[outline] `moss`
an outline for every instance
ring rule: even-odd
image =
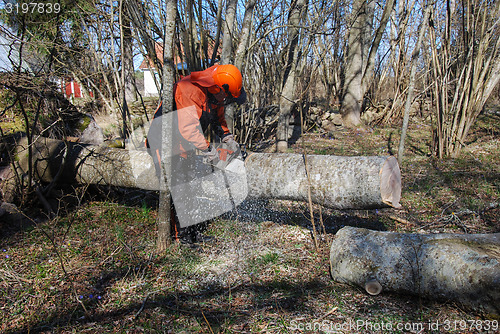
[[[92,120],[90,116],[85,115],[80,119],[79,123],[78,130],[82,132],[86,129],[87,129],[90,124]]]

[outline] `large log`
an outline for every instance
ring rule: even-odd
[[[307,201],[309,188],[311,192],[311,198],[313,202],[335,209],[362,209],[386,206],[400,207],[399,201],[401,196],[401,177],[397,160],[393,157],[381,157],[377,156],[363,157],[350,157],[323,155],[309,155],[305,157],[300,154],[254,153],[248,157],[245,163],[247,173],[249,196],[259,198],[274,198]],[[306,164],[308,168],[309,177],[306,172]]]
[[[58,182],[86,184],[108,185],[149,190],[155,190],[159,188],[152,159],[146,151],[130,150],[100,146],[89,145],[72,142],[66,142],[49,138],[39,137],[32,145],[32,164],[35,177],[44,182],[52,182],[56,177]],[[19,169],[26,174],[29,167],[28,143],[25,137],[17,144],[16,153]]]
[[[245,161],[245,165],[249,196],[255,198],[287,199],[304,201],[308,199],[308,191],[311,191],[311,198],[313,202],[335,209],[362,209],[389,206],[398,207],[401,194],[401,176],[395,157],[344,157],[311,155],[307,156],[309,178],[306,173],[304,156],[299,154],[275,154],[253,153]],[[147,152],[78,144],[40,137],[32,146],[33,156],[33,166],[39,179],[49,183],[57,177],[59,181],[87,184],[97,184],[153,190],[158,190],[158,183],[152,160]],[[17,146],[18,167],[23,171],[28,171],[27,140],[23,139]]]
[[[500,234],[479,234],[475,235],[459,234],[408,234],[373,231],[361,228],[345,227],[338,231],[331,246],[330,255],[331,275],[334,280],[363,287],[371,294],[378,294],[382,290],[413,294],[435,299],[456,301],[479,311],[500,315]]]

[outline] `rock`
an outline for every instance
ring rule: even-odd
[[[334,131],[336,127],[332,122],[328,120],[324,120],[321,125],[322,128],[328,132],[332,132]]]
[[[332,113],[331,115],[330,113],[329,121],[330,121],[336,126],[342,126],[343,124],[341,115],[336,113]]]
[[[312,115],[320,115],[322,113],[322,109],[318,107],[310,107],[309,109],[309,113]]]
[[[85,115],[79,122],[79,130],[81,134],[79,136],[79,142],[82,143],[94,145],[101,145],[104,141],[104,137],[102,129],[98,125],[93,117],[89,115]]]
[[[2,202],[0,206],[0,217],[1,215],[3,221],[9,223],[19,224],[20,223],[25,219],[25,217],[22,213],[17,207],[17,206],[11,203],[3,202]]]
[[[368,124],[372,122],[375,118],[376,114],[376,110],[374,108],[370,108],[370,109],[365,110],[361,116],[361,118],[364,122]]]

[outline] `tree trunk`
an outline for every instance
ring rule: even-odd
[[[360,120],[363,98],[362,86],[363,70],[363,50],[365,47],[363,43],[363,29],[366,24],[366,16],[365,9],[366,5],[364,0],[353,0],[352,14],[354,17],[349,31],[348,42],[348,48],[346,57],[345,74],[342,102],[342,108],[341,112],[343,116],[343,123],[349,126],[358,126],[361,122],[361,118]]]
[[[483,234],[473,235],[451,234],[433,234],[427,235],[372,231],[366,229],[346,227],[337,232],[331,247],[330,254],[331,273],[333,280],[365,287],[370,294],[377,294],[381,289],[371,289],[379,285],[383,290],[415,294],[430,298],[455,301],[477,310],[496,314],[500,314],[500,234]]]
[[[130,18],[125,15],[121,7],[120,13],[121,17],[122,29],[122,40],[121,38],[122,46],[122,72],[124,95],[127,102],[133,102],[137,100],[136,88],[134,72],[133,53],[133,44]]]
[[[375,32],[373,40],[370,44],[369,52],[366,56],[366,60],[364,66],[362,82],[362,89],[364,95],[372,83],[373,79],[374,70],[375,64],[375,60],[380,43],[387,24],[390,18],[393,7],[394,9],[395,0],[388,0],[385,4],[384,10],[381,17],[379,26]],[[367,31],[365,26],[365,34],[364,43],[368,43],[373,33],[373,27]],[[368,22],[373,24],[374,12],[373,6],[370,11]],[[375,5],[375,2],[369,2],[370,4]]]
[[[285,63],[283,79],[284,84],[281,91],[280,100],[280,108],[276,136],[277,141],[276,152],[286,152],[288,145],[288,140],[292,134],[289,132],[291,113],[295,104],[296,96],[297,68],[299,57],[299,35],[300,31],[299,27],[301,23],[307,7],[307,0],[292,1],[291,8],[288,20],[289,28],[289,38],[286,63]]]
[[[243,72],[243,67],[244,59],[247,53],[247,49],[251,34],[253,10],[254,10],[257,0],[248,0],[246,5],[242,27],[240,34],[239,44],[235,53],[235,58],[234,65]]]
[[[167,123],[170,117],[162,117],[162,138],[161,147],[162,153],[160,185],[160,195],[158,215],[158,227],[157,252],[164,252],[170,243],[171,221],[171,203],[172,201],[170,193],[167,187],[167,182],[166,175],[171,175],[170,170],[171,167],[169,163],[170,159],[169,153],[171,152],[171,138],[168,137],[172,132],[168,129],[173,125]],[[177,5],[177,1],[169,0],[166,3],[166,14],[164,44],[164,55],[162,84],[163,88],[161,97],[162,101],[164,115],[173,110],[173,95],[174,75],[175,71],[174,66],[173,45],[175,28]]]
[[[230,64],[232,61],[232,45],[234,33],[234,29],[236,14],[237,0],[228,0],[226,7],[226,14],[225,19],[223,23],[223,35],[221,57],[221,64]]]
[[[216,17],[217,27],[216,33],[215,35],[214,46],[211,57],[210,65],[214,64],[216,60],[219,47],[220,43],[220,38],[222,23],[222,8],[223,2],[224,1],[220,0],[218,1],[217,12],[217,19]]]
[[[389,206],[400,207],[399,201],[401,196],[401,178],[397,160],[393,157],[348,157],[308,155],[308,161],[312,202],[336,209],[365,209]],[[51,182],[62,165],[63,169],[60,179],[68,183],[95,184],[155,190],[159,189],[152,159],[147,152],[111,148],[99,146],[86,146],[74,143],[68,143],[68,153],[65,164],[61,163],[65,148],[64,142],[40,137],[33,147],[33,165],[36,169],[34,175],[44,182]],[[245,161],[248,195],[254,198],[264,198],[308,201],[309,182],[306,174],[303,154],[275,154],[253,153]],[[28,160],[26,154],[26,138],[17,146],[17,155],[19,159],[20,173],[28,169]]]
[[[406,100],[404,113],[402,130],[400,140],[398,151],[398,160],[399,164],[402,164],[404,153],[405,141],[409,120],[410,109],[413,103],[413,96],[417,66],[417,62],[420,52],[422,41],[425,34],[428,18],[429,20],[430,12],[432,7],[426,3],[426,6],[423,19],[419,29],[418,39],[412,54],[412,59],[408,91],[408,95]]]
[[[354,0],[352,8],[353,21],[349,32],[343,95],[342,112],[344,124],[348,126],[358,126],[361,122],[361,114],[363,107],[363,102],[365,94],[372,81],[376,55],[388,20],[393,7],[395,0],[390,0],[386,2],[378,28],[374,31],[373,23],[374,19],[374,1]]]
[[[221,64],[230,64],[232,61],[232,56],[233,50],[232,45],[233,39],[236,14],[237,0],[228,0],[226,8],[226,15],[224,23],[224,29],[222,46],[221,57]],[[233,134],[234,132],[234,121],[235,107],[234,103],[225,107],[225,117],[228,127]]]
[[[384,203],[394,207],[400,207],[399,201],[401,194],[401,179],[399,167],[394,157],[348,157],[317,155],[307,155],[311,185],[311,197],[313,202],[332,208],[341,209],[368,208],[384,206]],[[307,201],[309,184],[305,169],[304,156],[300,154],[276,154],[254,153],[247,158],[245,162],[250,197],[261,198],[290,199],[294,200]]]

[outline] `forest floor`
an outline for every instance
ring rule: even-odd
[[[90,187],[66,189],[59,216],[53,219],[26,219],[0,223],[0,332],[5,333],[145,333],[304,333],[313,332],[336,333],[457,333],[498,332],[498,320],[468,310],[456,303],[423,299],[413,296],[383,292],[377,296],[370,296],[360,289],[332,281],[329,274],[329,246],[336,231],[344,226],[356,226],[379,230],[425,233],[451,232],[456,233],[500,233],[500,116],[491,114],[481,116],[468,139],[467,146],[459,158],[438,160],[429,154],[430,128],[424,123],[411,122],[405,159],[401,167],[403,184],[402,209],[337,211],[322,208],[321,213],[325,227],[317,251],[312,240],[308,206],[304,203],[285,201],[246,201],[236,211],[212,221],[205,232],[214,239],[193,247],[175,243],[162,255],[155,252],[157,205],[157,196],[154,192]],[[332,135],[307,134],[290,148],[291,152],[346,155],[386,155],[397,151],[400,130],[396,127],[377,127],[360,131],[341,128]],[[490,331],[476,329],[480,322],[490,324]],[[320,207],[314,206],[314,214],[319,227]]]

